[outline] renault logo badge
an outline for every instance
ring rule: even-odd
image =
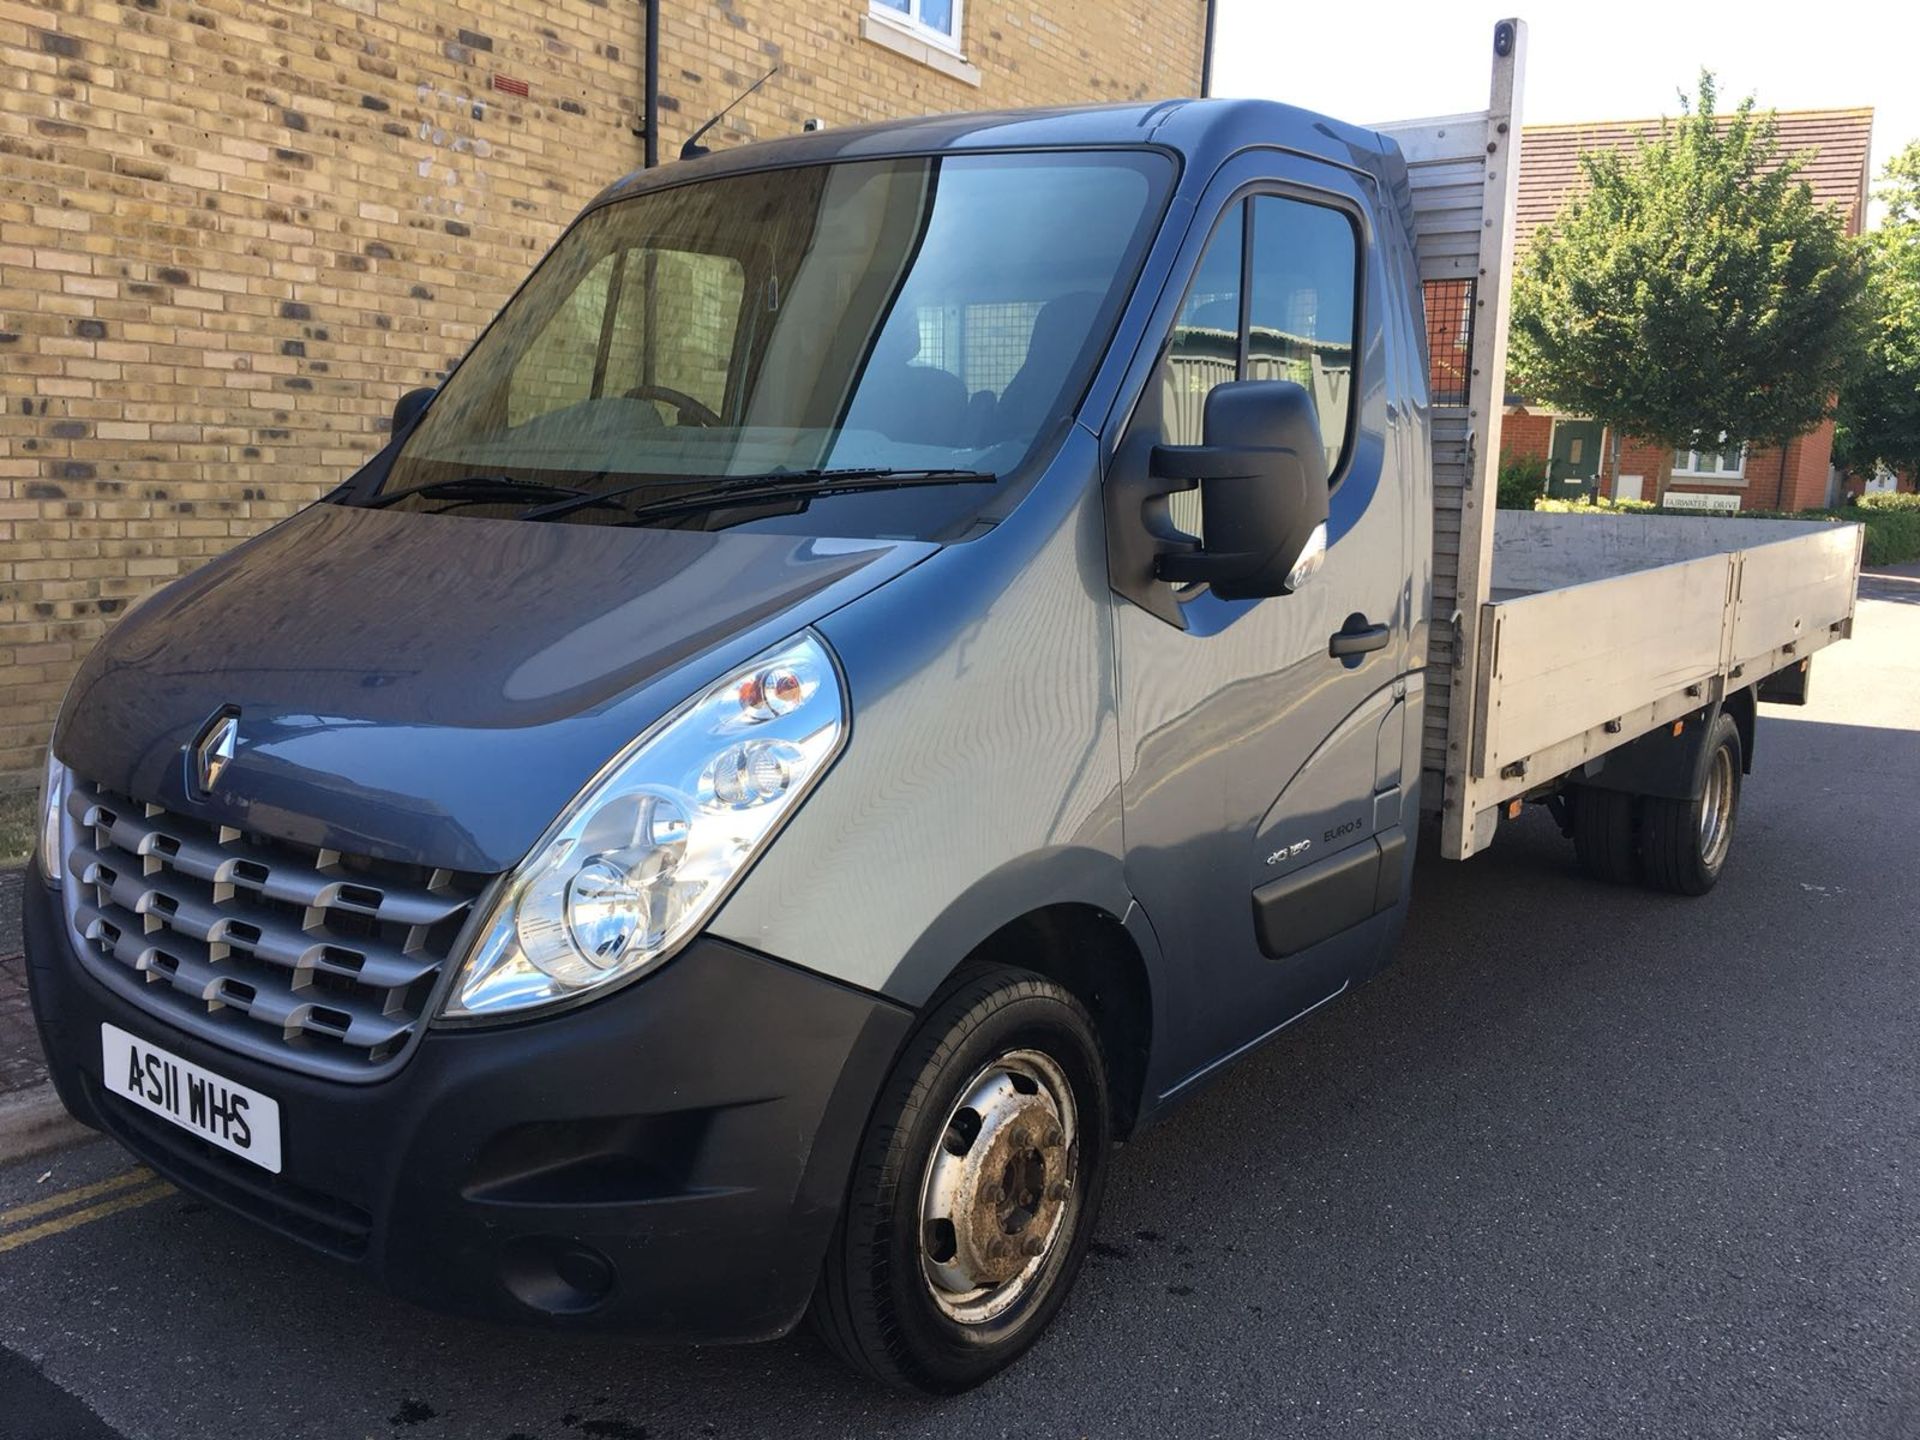
[[[223,772],[234,758],[237,743],[238,713],[230,710],[220,712],[209,722],[192,748],[190,756],[190,784],[195,793],[203,797],[210,794]]]

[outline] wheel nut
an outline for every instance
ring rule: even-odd
[[[1063,1144],[1064,1140],[1063,1130],[1056,1126],[1047,1131],[1043,1143],[1050,1148],[1056,1148]]]
[[[1024,1150],[1030,1148],[1032,1142],[1029,1130],[1023,1126],[1017,1126],[1012,1130],[1010,1138],[1012,1146],[1016,1149]]]
[[[1004,1192],[999,1185],[990,1184],[982,1188],[980,1196],[983,1203],[989,1205],[999,1205],[1005,1198]]]
[[[1045,1242],[1039,1236],[1030,1236],[1023,1242],[1021,1247],[1022,1253],[1029,1257],[1039,1256],[1045,1249]]]
[[[1053,1181],[1047,1189],[1047,1198],[1057,1202],[1065,1199],[1067,1192],[1067,1185],[1062,1181]]]
[[[988,1251],[988,1255],[990,1259],[998,1260],[1007,1258],[1012,1252],[1012,1247],[1009,1241],[1005,1239],[997,1239],[990,1244]]]

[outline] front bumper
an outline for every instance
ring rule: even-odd
[[[55,894],[33,877],[26,887],[26,936],[30,994],[56,1085],[67,1107],[179,1185],[363,1270],[392,1291],[432,1307],[511,1320],[611,1326],[689,1342],[768,1338],[788,1330],[804,1313],[874,1097],[911,1021],[910,1011],[713,938],[702,938],[653,977],[569,1013],[481,1030],[431,1030],[396,1076],[363,1086],[296,1074],[199,1041],[118,998],[85,973],[73,951]],[[274,1176],[102,1090],[101,1022],[109,1022],[280,1102],[284,1170]]]

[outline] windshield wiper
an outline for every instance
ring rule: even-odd
[[[559,503],[592,503],[602,498],[581,489],[501,474],[497,475],[479,475],[428,482],[374,497],[362,508],[381,508],[414,496],[477,501],[496,499],[504,501],[547,498]]]
[[[679,495],[670,495],[629,508],[630,518],[638,519],[756,501],[819,496],[929,484],[996,483],[995,473],[956,468],[899,469],[884,466],[834,469],[781,469],[761,474],[730,477],[721,483]],[[530,520],[557,518],[595,503],[607,503],[658,485],[657,478],[590,495],[583,494],[530,509],[519,518]]]

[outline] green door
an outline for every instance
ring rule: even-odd
[[[1597,493],[1603,426],[1598,421],[1561,418],[1554,421],[1549,461],[1547,493],[1554,498],[1569,498]]]

